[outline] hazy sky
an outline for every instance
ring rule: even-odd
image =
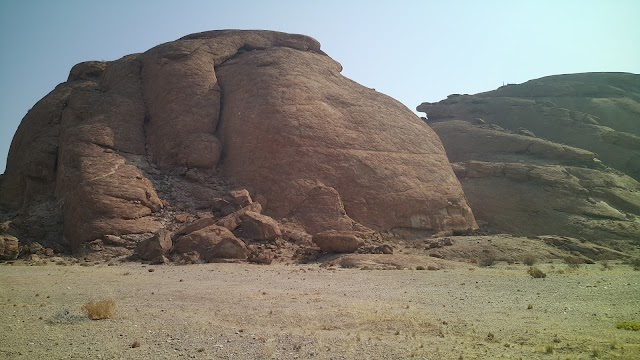
[[[640,1],[636,0],[471,1],[390,0],[256,1],[132,1],[61,0],[57,1],[0,0],[0,172],[4,169],[10,142],[21,119],[36,102],[67,78],[70,69],[75,63],[91,60],[114,60],[131,53],[142,52],[160,43],[171,41],[191,33],[215,29],[267,29],[309,35],[320,41],[323,50],[344,66],[343,74],[360,83],[396,98],[412,110],[423,101],[438,101],[453,93],[475,93],[493,89],[505,83],[517,83],[551,74],[599,71],[640,72]]]

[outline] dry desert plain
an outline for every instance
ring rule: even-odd
[[[418,270],[410,266],[401,270],[365,270],[322,265],[261,265],[220,263],[180,266],[131,263],[87,263],[55,260],[34,265],[22,261],[0,264],[0,316],[3,322],[0,337],[0,359],[10,359],[497,359],[640,359],[640,331],[616,329],[617,321],[640,321],[640,272],[620,263],[584,265],[574,269],[560,262],[537,264],[548,276],[542,280],[527,275],[527,265],[501,263],[488,267],[428,257],[430,267],[440,270]],[[80,309],[84,303],[108,299],[115,301],[116,311],[111,319],[90,321]]]

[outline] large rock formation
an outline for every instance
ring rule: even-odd
[[[423,103],[417,109],[427,113],[429,123],[441,139],[476,217],[495,230],[520,235],[535,235],[554,234],[577,237],[598,242],[640,239],[640,133],[640,76],[631,74],[598,73],[554,76],[530,81],[520,85],[507,85],[495,91],[473,95],[453,95],[436,104]]]
[[[328,230],[349,231],[360,225],[378,230],[401,227],[434,231],[474,229],[476,224],[440,142],[434,132],[399,102],[341,76],[341,66],[321,51],[319,43],[310,37],[266,31],[211,31],[188,36],[115,61],[81,63],[72,68],[68,79],[35,105],[24,118],[12,142],[0,194],[0,202],[11,214],[24,239],[49,242],[76,250],[90,242],[95,250],[105,245],[94,242],[109,235],[134,243],[167,226],[171,219],[225,215],[244,207],[222,198],[234,186],[249,188],[254,199],[260,199],[265,215],[302,225],[310,234]]]

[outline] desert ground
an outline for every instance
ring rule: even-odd
[[[535,264],[547,274],[547,278],[531,278],[524,264],[498,263],[489,267],[480,267],[474,264],[429,258],[430,270],[409,266],[393,270],[365,270],[328,264],[286,265],[261,265],[220,263],[180,266],[133,263],[102,263],[50,260],[34,265],[24,261],[0,263],[0,317],[4,320],[0,336],[0,359],[412,359],[640,359],[640,331],[616,329],[618,321],[640,321],[640,273],[629,266],[616,262],[582,265],[576,268],[560,262]],[[89,320],[80,308],[84,303],[109,299],[116,303],[116,311],[111,319]]]

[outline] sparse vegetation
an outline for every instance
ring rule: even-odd
[[[115,314],[116,307],[115,306],[115,301],[111,299],[106,300],[95,302],[90,302],[83,305],[81,309],[86,314],[89,319],[94,320],[98,320],[111,319]]]
[[[421,266],[416,266],[416,270],[426,270],[426,269],[425,267],[420,265]]]
[[[54,317],[47,321],[48,323],[53,325],[56,324],[72,324],[81,322],[87,320],[87,318],[83,316],[71,313],[69,310],[65,309],[52,316]]]
[[[579,268],[580,264],[583,264],[584,262],[581,258],[573,256],[568,256],[563,259],[566,264],[571,268]]]
[[[546,345],[545,347],[545,351],[543,351],[547,354],[553,354],[555,350],[553,346],[554,345]]]
[[[640,322],[628,321],[621,321],[616,324],[616,328],[621,329],[627,330],[638,331],[640,330]]]
[[[601,267],[600,269],[603,271],[607,270],[611,270],[612,268],[612,267],[608,261],[604,261],[600,263]]]
[[[540,269],[536,267],[530,267],[527,271],[529,275],[533,278],[546,278],[546,273]]]
[[[532,266],[537,262],[537,257],[533,254],[529,254],[531,253],[523,255],[523,260],[522,260],[525,265]]]
[[[496,255],[490,252],[486,252],[480,259],[479,258],[478,265],[482,267],[486,267],[493,266],[496,261]]]
[[[632,266],[634,270],[639,271],[640,271],[640,258],[635,258],[625,262],[629,265]]]
[[[357,267],[357,261],[355,258],[347,256],[343,257],[342,256],[339,260],[339,265],[343,268],[353,268]]]

